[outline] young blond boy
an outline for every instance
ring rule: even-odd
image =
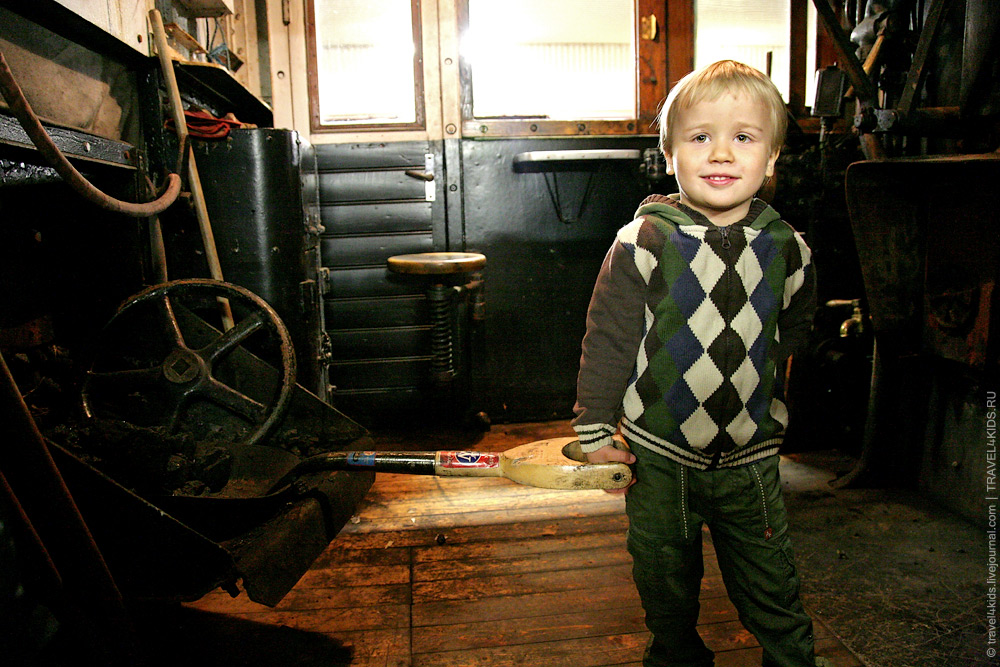
[[[742,622],[762,644],[764,666],[814,666],[812,624],[801,604],[778,474],[778,451],[787,421],[782,382],[786,358],[805,340],[816,303],[812,255],[801,237],[755,194],[772,175],[786,131],[786,108],[774,84],[757,70],[733,61],[722,61],[685,76],[670,92],[660,116],[660,145],[680,194],[648,197],[640,206],[633,222],[621,229],[600,270],[588,312],[573,426],[590,461],[618,460],[635,464],[635,484],[627,490],[628,547],[634,561],[633,574],[652,635],[643,660],[644,666],[711,666],[714,658],[696,631],[702,574],[702,525],[708,524],[725,584]],[[613,448],[612,438],[619,426],[632,451]]]

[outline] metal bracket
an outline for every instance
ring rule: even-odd
[[[636,149],[584,149],[576,150],[534,151],[517,154],[512,161],[513,170],[518,173],[542,173],[545,180],[547,190],[560,222],[570,224],[577,222],[581,219],[589,197],[595,172],[600,171],[603,165],[639,162],[642,158],[642,152]],[[568,217],[564,216],[562,203],[560,199],[557,175],[558,171],[588,171],[588,177],[585,190],[575,215]]]
[[[551,184],[550,182],[549,173],[542,172],[548,193],[558,218],[561,223],[568,224],[579,222],[584,212],[591,188],[594,174],[592,170],[588,175],[584,192],[575,215],[571,217],[565,217],[563,214],[563,208],[560,201],[558,185],[557,174],[553,172],[551,175]]]

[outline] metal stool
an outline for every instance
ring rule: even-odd
[[[450,383],[456,375],[454,360],[452,320],[452,300],[455,295],[470,292],[475,294],[473,305],[473,319],[481,319],[483,310],[482,289],[483,280],[480,272],[487,262],[484,254],[463,252],[431,252],[392,256],[387,261],[389,270],[394,273],[430,277],[430,284],[426,292],[429,304],[432,327],[431,352],[431,370],[433,382],[441,385]],[[454,277],[470,273],[470,281],[457,285]]]

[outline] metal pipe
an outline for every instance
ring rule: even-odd
[[[854,51],[854,46],[841,28],[835,13],[828,0],[813,0],[818,16],[832,39],[835,47],[842,60],[841,66],[848,75],[854,87],[860,101],[867,107],[877,107],[877,90],[870,78],[864,71],[862,65]]]
[[[157,283],[164,283],[169,280],[168,265],[167,266],[165,245],[159,218],[155,216],[150,220],[149,227],[150,248],[153,274]]]
[[[73,190],[88,200],[101,208],[133,217],[147,217],[160,213],[174,203],[180,191],[181,185],[180,176],[173,173],[168,176],[167,188],[159,198],[151,202],[139,204],[121,201],[104,193],[91,184],[66,158],[53,142],[32,109],[16,81],[1,51],[0,52],[0,91],[7,102],[10,109],[38,150]]]
[[[835,488],[848,488],[872,473],[870,469],[875,456],[875,450],[878,445],[876,441],[881,430],[882,410],[886,408],[885,373],[885,363],[876,343],[873,350],[872,368],[868,403],[860,456],[851,470],[843,475],[830,481],[830,485]]]
[[[46,603],[57,599],[63,587],[63,581],[57,568],[32,522],[1,471],[0,472],[0,501],[11,511],[7,521],[17,521],[20,525],[21,546],[23,545],[25,563],[30,563],[30,581],[36,587],[35,591],[38,598]]]

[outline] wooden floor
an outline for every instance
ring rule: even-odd
[[[630,574],[631,560],[625,548],[624,499],[598,491],[552,491],[521,486],[501,479],[444,478],[380,474],[357,514],[286,598],[273,609],[218,591],[185,607],[186,619],[176,626],[179,638],[199,636],[217,655],[204,655],[216,664],[256,664],[445,667],[498,667],[512,665],[592,667],[608,665],[638,666],[647,636]],[[700,630],[720,667],[760,665],[760,650],[752,636],[743,629],[726,597],[710,541],[706,540]],[[496,428],[474,446],[478,451],[497,451],[535,439],[566,434],[564,421],[531,431]],[[817,651],[839,667],[861,665],[822,624],[816,623]]]

